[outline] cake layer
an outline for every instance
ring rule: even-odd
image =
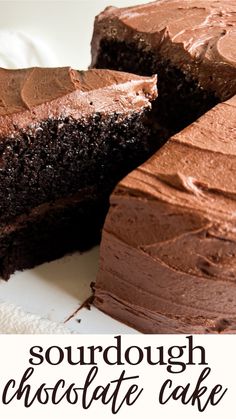
[[[49,205],[45,204],[33,209],[29,214],[25,214],[20,216],[0,230],[0,276],[4,279],[8,279],[15,270],[21,270],[27,268],[32,268],[39,264],[59,258],[74,251],[86,251],[99,242],[101,233],[101,227],[104,221],[108,206],[107,199],[100,198],[90,191],[83,191],[83,194],[78,194],[72,197],[54,202]]]
[[[98,242],[108,204],[109,195],[118,181],[126,174],[149,156],[158,146],[158,142],[152,135],[152,131],[148,119],[151,103],[157,95],[156,76],[145,77],[105,70],[76,71],[69,68],[32,68],[20,70],[8,70],[0,69],[0,274],[6,279],[17,269],[30,268],[41,262],[51,260],[74,250],[85,250]]]
[[[92,67],[113,69],[132,72],[143,75],[158,74],[159,95],[156,104],[156,120],[161,127],[165,138],[191,123],[217,103],[228,99],[236,93],[236,5],[234,0],[162,0],[143,5],[126,8],[109,7],[96,18],[92,43]]]
[[[101,259],[95,294],[95,304],[110,315],[144,332],[157,333],[184,333],[231,332],[236,330],[236,288],[235,284],[236,272],[236,187],[235,177],[236,165],[236,95],[231,99],[218,105],[190,126],[171,138],[166,145],[144,164],[134,171],[118,184],[111,198],[111,206],[105,224],[101,248]]]
[[[0,70],[0,201],[0,225],[7,223],[13,218],[41,204],[74,194],[81,189],[98,185],[107,195],[121,177],[151,153],[153,146],[150,128],[146,122],[147,113],[150,108],[150,101],[156,97],[156,77],[149,78],[103,70],[91,70],[87,72],[79,72],[68,68],[50,69],[35,68],[23,70]]]

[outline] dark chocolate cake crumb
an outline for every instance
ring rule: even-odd
[[[109,196],[118,181],[131,170],[146,159],[158,146],[158,141],[153,136],[148,117],[152,101],[156,96],[156,76],[145,77],[106,70],[92,70],[81,72],[67,68],[33,68],[21,70],[10,70],[0,69],[0,100],[4,105],[0,109],[0,275],[6,280],[17,269],[31,268],[40,263],[58,258],[69,252],[87,250],[99,242],[101,231],[109,203]]]

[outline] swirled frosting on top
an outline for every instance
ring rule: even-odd
[[[76,71],[68,67],[63,68],[43,68],[35,67],[21,70],[8,70],[0,68],[0,138],[10,134],[30,125],[36,125],[38,121],[50,118],[63,118],[67,117],[80,118],[86,118],[95,113],[116,113],[124,115],[150,106],[150,100],[155,99],[157,94],[156,85],[156,76],[150,77],[142,77],[120,72],[105,70]]]
[[[236,96],[227,101],[218,105],[190,126],[170,139],[166,145],[153,156],[150,160],[127,176],[117,187],[111,199],[111,207],[105,225],[102,244],[100,267],[96,288],[96,304],[105,311],[145,332],[184,333],[229,332],[236,331],[236,140]]]
[[[226,100],[236,93],[236,4],[234,0],[161,0],[144,5],[126,8],[109,7],[96,18],[92,45],[93,65],[95,65],[100,44],[103,38],[130,42],[134,42],[142,48],[156,52],[186,73],[198,81],[201,86],[216,93],[220,100]]]

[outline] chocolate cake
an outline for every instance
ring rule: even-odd
[[[236,242],[235,229],[236,199],[235,162],[236,150],[236,31],[236,3],[232,0],[163,0],[144,5],[121,9],[109,7],[96,18],[92,43],[93,67],[104,67],[135,72],[144,76],[157,71],[159,92],[153,115],[164,140],[170,139],[153,157],[119,183],[111,197],[111,206],[105,223],[101,247],[100,265],[95,291],[95,305],[113,317],[145,333],[236,333]]]
[[[105,224],[101,249],[100,265],[95,294],[95,305],[112,316],[145,333],[193,333],[236,332],[236,179],[236,95],[232,99],[218,105],[190,126],[174,136],[150,159],[122,180],[116,188],[111,198],[111,206]]]
[[[174,133],[185,127],[219,102],[229,99],[236,91],[236,0],[162,0],[139,6],[124,8],[109,7],[96,18],[92,43],[92,67],[121,70],[143,75],[158,74],[158,97],[155,107],[155,122],[162,135],[164,140]]]
[[[99,241],[101,229],[108,206],[108,198],[117,181],[149,156],[154,146],[148,116],[152,100],[156,97],[156,77],[143,77],[106,70],[93,70],[81,72],[66,68],[32,68],[21,70],[10,70],[0,69],[0,275],[6,279],[17,269],[30,268],[41,262],[57,258],[76,249],[84,251]]]

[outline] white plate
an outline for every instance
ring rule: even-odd
[[[53,52],[51,60],[55,66],[69,66],[80,69],[86,69],[90,62],[90,44],[95,16],[113,1],[95,1],[90,0],[64,1],[0,1],[1,12],[0,17],[0,29],[4,29],[23,32],[27,34],[41,39]],[[51,263],[42,265],[32,270],[15,273],[8,282],[0,281],[0,299],[22,306],[25,311],[36,314],[57,322],[64,322],[90,294],[90,282],[95,281],[98,263],[98,247],[82,255],[75,254]],[[93,307],[91,311],[83,309],[67,323],[67,327],[79,333],[134,333],[135,331],[105,315]],[[126,6],[141,2],[129,1],[114,1],[112,5]]]

